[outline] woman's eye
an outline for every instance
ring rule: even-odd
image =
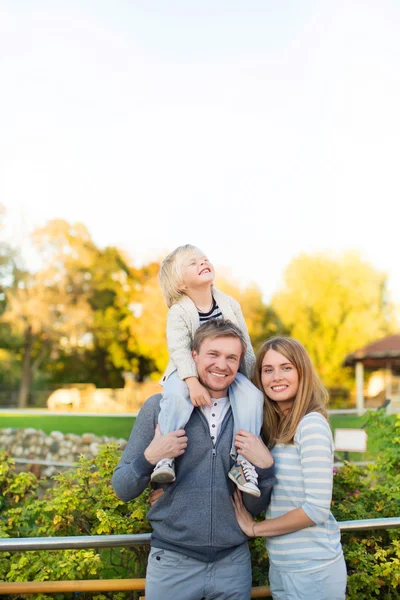
[[[291,371],[292,369],[292,367],[290,366],[286,366],[282,369],[285,371]]]
[[[268,374],[272,373],[272,369],[264,369],[264,370],[263,372]]]

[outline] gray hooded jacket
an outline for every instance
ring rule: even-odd
[[[147,516],[153,528],[152,546],[179,552],[205,562],[215,561],[247,541],[247,537],[238,526],[231,501],[235,486],[227,475],[233,463],[230,453],[233,431],[233,418],[230,408],[225,417],[215,447],[212,442],[207,421],[199,409],[194,409],[185,429],[189,444],[184,454],[175,460],[176,481],[166,487],[164,494],[149,511]],[[112,481],[114,490],[120,499],[128,501],[140,495],[149,483],[154,466],[144,457],[144,451],[153,439],[158,419],[160,395],[154,395],[146,401],[139,413],[126,448],[114,472]],[[275,482],[273,466],[266,469],[257,469],[261,498],[256,498],[247,494],[242,495],[247,508],[255,516],[266,509],[270,501],[272,487]]]

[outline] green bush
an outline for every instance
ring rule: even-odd
[[[369,437],[374,444],[382,449],[376,457],[374,463],[362,468],[346,463],[344,467],[334,470],[334,490],[331,510],[338,521],[347,521],[400,516],[400,418],[393,415],[387,417],[383,411],[369,412],[365,419]],[[400,600],[400,528],[390,530],[370,530],[342,533],[342,541],[348,572],[348,600],[366,600],[379,598],[387,600]],[[250,542],[253,561],[253,580],[259,585],[267,584],[268,562],[264,540],[257,539]]]
[[[61,473],[54,477],[56,485],[48,490],[43,489],[43,482],[37,480],[32,473],[16,473],[12,461],[5,452],[0,452],[0,491],[1,495],[0,522],[0,537],[40,537],[143,533],[151,530],[146,518],[148,507],[148,490],[140,498],[128,503],[121,502],[114,494],[110,482],[110,478],[119,458],[118,445],[110,444],[101,448],[97,458],[90,460],[82,458],[73,470]],[[143,546],[134,548],[96,549],[53,551],[40,551],[0,553],[0,581],[29,581],[94,579],[120,577],[144,577],[148,548]],[[48,599],[46,595],[35,595],[35,600]],[[95,599],[100,600],[107,597],[98,593]],[[62,598],[71,596],[66,594],[56,596]],[[126,596],[113,594],[113,598]],[[79,598],[86,598],[83,593]]]
[[[140,533],[150,531],[146,516],[148,508],[148,490],[139,498],[128,503],[121,502],[112,491],[110,478],[120,456],[116,444],[103,446],[94,460],[81,459],[74,469],[55,476],[56,486],[45,491],[42,482],[30,473],[15,473],[13,462],[4,452],[0,454],[0,537],[65,536]],[[335,472],[332,510],[338,521],[400,516],[400,418],[384,416],[381,411],[367,416],[368,432],[383,448],[373,465],[363,468],[347,464]],[[121,577],[144,577],[148,547],[129,548],[96,550],[38,551],[19,553],[0,553],[0,581],[32,581],[90,579]],[[400,600],[400,529],[372,531],[344,532],[342,538],[349,577],[347,599],[352,600],[383,598],[387,600]],[[267,584],[268,564],[264,539],[258,538],[250,542],[252,553],[254,586]],[[112,594],[113,600],[136,596],[132,594]],[[108,595],[94,594],[94,600],[104,600]],[[54,597],[60,600],[72,596],[59,594]],[[35,600],[43,600],[50,596],[35,595]],[[82,594],[81,599],[91,596]]]

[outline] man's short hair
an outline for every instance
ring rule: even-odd
[[[211,319],[200,326],[195,332],[193,340],[192,348],[198,355],[201,345],[205,339],[213,339],[221,337],[233,337],[239,339],[242,347],[242,358],[247,350],[247,342],[240,328],[228,319]]]

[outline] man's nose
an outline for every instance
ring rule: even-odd
[[[223,371],[224,370],[226,369],[226,361],[225,357],[221,356],[218,356],[215,363],[217,368]]]

